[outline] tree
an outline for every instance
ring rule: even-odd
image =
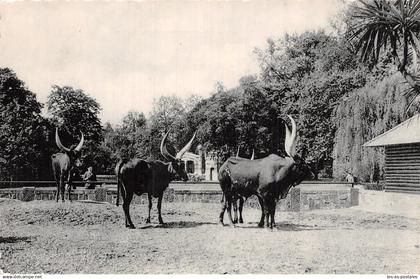
[[[160,143],[163,135],[170,129],[172,131],[169,136],[169,141],[172,141],[176,148],[183,147],[186,143],[179,140],[182,134],[182,129],[184,110],[181,99],[175,96],[163,96],[154,101],[153,107],[149,122],[150,134],[149,142],[150,158],[153,159],[164,159],[160,153]],[[190,136],[191,139],[192,134]]]
[[[45,144],[46,136],[44,132],[46,123],[41,116],[41,109],[42,105],[36,100],[35,94],[28,90],[23,82],[16,75],[13,71],[7,68],[0,68],[0,171],[0,176],[2,179],[21,180],[27,180],[41,178],[45,177],[45,156],[43,156],[46,147]]]
[[[96,160],[97,170],[104,174],[110,174],[114,173],[114,169],[116,165],[120,158],[116,156],[116,146],[112,143],[117,131],[114,130],[109,122],[106,122],[103,128],[103,140],[99,146],[96,155]]]
[[[399,71],[403,76],[412,89],[404,92],[408,100],[407,112],[412,105],[420,106],[420,77],[409,71],[409,66],[412,62],[417,68],[417,61],[420,54],[420,42],[418,38],[420,33],[420,0],[403,0],[389,1],[385,0],[363,1],[359,0],[358,5],[354,5],[351,12],[352,19],[349,32],[351,40],[355,42],[354,48],[360,53],[362,61],[372,61],[374,64],[378,62],[381,50],[390,51]]]
[[[333,156],[334,160],[334,177],[343,179],[346,171],[353,174],[363,181],[377,180],[383,173],[383,168],[385,159],[384,150],[375,148],[366,148],[362,147],[363,144],[375,137],[394,127],[404,119],[404,112],[406,104],[402,96],[402,92],[406,89],[407,85],[401,84],[402,76],[394,74],[393,76],[387,77],[378,82],[374,81],[367,84],[362,88],[356,91],[341,102],[336,108],[335,121],[337,126],[337,130],[335,136],[334,152]]]
[[[297,148],[298,152],[306,155],[311,164],[315,174],[325,168],[325,175],[332,176],[332,157],[336,127],[333,116],[335,108],[343,96],[350,94],[355,89],[362,87],[366,81],[366,71],[354,57],[353,53],[348,48],[347,42],[337,37],[331,36],[322,31],[308,32],[298,35],[288,35],[278,40],[268,40],[266,50],[257,50],[261,68],[261,87],[266,93],[267,102],[272,105],[266,108],[272,118],[277,115],[280,119],[284,119],[287,114],[291,114],[298,123],[298,132],[299,138]],[[284,133],[278,133],[272,139],[284,137]],[[284,126],[283,120],[278,121]],[[282,131],[282,127],[277,130]],[[281,150],[276,150],[277,154]]]
[[[62,143],[66,146],[79,142],[81,131],[85,137],[85,143],[82,149],[82,158],[85,166],[90,165],[97,167],[97,163],[100,158],[97,158],[98,149],[103,139],[102,128],[99,118],[99,113],[101,109],[100,105],[96,100],[85,94],[82,90],[73,88],[68,86],[60,87],[53,84],[51,93],[48,97],[47,105],[49,114],[51,114],[53,123],[60,129],[60,136]],[[96,172],[100,172],[103,170],[97,169]]]
[[[117,152],[116,156],[119,158],[123,158],[127,159],[136,157],[141,158],[146,158],[150,155],[149,136],[149,132],[144,114],[138,112],[130,111],[123,119],[121,126],[117,128],[114,136],[113,143],[115,151]]]

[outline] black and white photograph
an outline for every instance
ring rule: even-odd
[[[420,0],[221,0],[57,1],[0,1],[0,279],[91,278],[105,276],[123,278],[159,276],[163,278],[187,276],[217,278],[267,276],[271,278],[351,278],[419,279],[420,270]]]

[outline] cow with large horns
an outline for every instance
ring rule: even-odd
[[[306,162],[297,154],[295,149],[296,139],[296,124],[292,117],[288,116],[292,125],[292,132],[285,123],[286,134],[285,141],[285,150],[288,156],[282,157],[275,154],[271,154],[264,158],[253,160],[235,157],[231,157],[220,167],[218,175],[219,181],[225,198],[219,218],[221,224],[223,224],[223,218],[225,210],[227,209],[230,223],[234,226],[231,213],[231,205],[237,195],[247,198],[252,195],[256,195],[262,207],[262,214],[258,226],[263,227],[265,222],[267,227],[273,227],[275,223],[274,218],[276,203],[279,199],[284,199],[287,195],[291,187],[297,185],[303,180],[307,178],[313,178],[314,176]]]
[[[150,214],[152,206],[152,197],[158,198],[158,219],[160,224],[164,224],[161,215],[161,207],[164,190],[168,187],[169,184],[177,175],[187,182],[188,177],[181,159],[184,154],[190,149],[196,134],[195,133],[188,143],[175,155],[168,151],[166,140],[169,133],[169,130],[164,136],[161,142],[160,148],[161,154],[170,162],[164,162],[157,160],[153,160],[147,161],[135,158],[127,161],[120,161],[117,165],[115,170],[117,178],[117,199],[116,204],[118,207],[120,193],[123,200],[123,208],[125,215],[125,225],[129,228],[135,228],[132,222],[129,212],[129,207],[134,194],[141,195],[146,192],[148,196],[148,217],[145,222],[150,224]]]
[[[56,128],[55,138],[57,147],[61,150],[61,153],[57,153],[52,155],[52,166],[54,178],[56,182],[57,188],[56,197],[56,201],[58,202],[60,193],[63,203],[64,201],[65,184],[68,184],[68,189],[69,199],[71,202],[71,195],[70,197],[71,189],[71,183],[72,171],[79,156],[82,147],[84,142],[84,136],[81,132],[81,139],[77,146],[68,148],[63,145],[60,140],[58,132],[58,128]]]

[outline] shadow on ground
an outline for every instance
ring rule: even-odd
[[[207,222],[202,222],[184,221],[180,221],[176,222],[169,222],[162,225],[162,224],[151,225],[147,225],[139,227],[139,229],[143,229],[160,228],[191,228],[198,227],[204,225],[217,225],[217,223]]]
[[[276,231],[274,230],[281,231],[305,231],[320,230],[324,230],[327,228],[323,227],[298,224],[286,223],[276,223],[275,227],[271,230]],[[263,230],[266,228],[264,227],[259,227],[257,222],[249,222],[245,225],[237,225],[237,223],[235,228],[248,229],[254,229]]]
[[[13,243],[22,242],[26,242],[28,243],[32,241],[31,238],[32,237],[16,237],[10,236],[12,237],[0,237],[0,243]]]

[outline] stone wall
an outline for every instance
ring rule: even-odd
[[[411,193],[400,193],[380,191],[369,190],[365,190],[362,185],[354,186],[359,189],[359,201],[355,209],[359,209],[365,211],[388,214],[393,215],[406,217],[411,218],[420,219],[420,195]]]
[[[342,185],[325,187],[318,185],[301,185],[290,190],[286,198],[280,201],[276,208],[281,211],[302,211],[318,209],[326,209],[343,208],[358,205],[358,189],[347,187]],[[169,187],[164,193],[164,202],[192,202],[215,203],[220,203],[222,198],[222,194],[220,190],[213,189],[207,190],[197,187],[198,189],[176,189]],[[0,189],[0,198],[5,198],[18,199],[23,201],[40,200],[55,200],[56,194],[56,189],[49,188],[22,187],[24,188],[6,189]],[[72,190],[71,197],[72,200],[88,200],[116,204],[117,190],[114,188],[97,187],[96,189],[80,189]],[[254,195],[246,201],[244,206],[256,208],[260,207],[258,200]],[[148,204],[147,194],[139,196],[134,195],[133,203],[142,204]],[[68,199],[68,193],[66,192],[66,199]],[[122,198],[119,202],[122,203]]]

